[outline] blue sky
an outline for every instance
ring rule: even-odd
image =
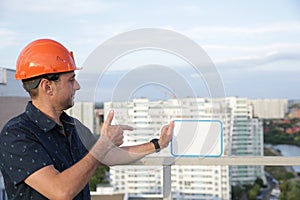
[[[56,39],[74,52],[77,65],[82,66],[84,62],[92,51],[108,39],[124,32],[142,28],[160,28],[174,31],[184,35],[196,42],[203,48],[214,63],[222,78],[226,96],[239,96],[253,98],[277,98],[300,99],[299,87],[300,83],[300,1],[285,0],[221,1],[214,0],[176,1],[120,1],[74,0],[70,1],[64,0],[0,0],[0,66],[14,69],[15,62],[20,51],[26,44],[35,39],[44,37]],[[98,69],[88,69],[87,65],[83,71],[79,73],[78,78],[82,85],[82,91],[78,92],[79,99],[89,96],[84,91],[92,92],[96,82],[89,82],[92,78],[99,79]],[[159,54],[159,60],[163,62],[165,54]]]

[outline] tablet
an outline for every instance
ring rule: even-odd
[[[219,120],[174,120],[174,125],[173,134],[171,142],[171,152],[172,156],[176,157],[180,156],[193,157],[218,157],[222,156],[223,150],[222,122]]]

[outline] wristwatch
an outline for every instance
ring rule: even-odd
[[[154,144],[156,153],[160,152],[161,149],[159,144],[158,141],[160,139],[153,139],[149,142],[152,142]]]

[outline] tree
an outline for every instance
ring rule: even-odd
[[[242,199],[243,194],[244,192],[242,187],[237,185],[238,186],[232,186],[232,200],[238,200]]]
[[[254,187],[251,187],[248,191],[248,196],[249,200],[255,200],[260,191],[260,185],[259,185],[255,183],[253,186]]]
[[[265,166],[265,171],[266,171],[272,175],[275,179],[282,181],[287,180],[293,178],[294,178],[294,174],[292,172],[288,172],[285,168],[286,167],[280,166]]]
[[[255,181],[255,183],[259,185],[261,188],[263,185],[263,180],[259,177],[257,177]]]
[[[298,200],[300,197],[300,181],[298,180],[292,179],[294,180],[289,180],[285,181],[281,184],[280,185],[281,192],[280,195],[280,199],[285,200],[285,199],[292,200]]]
[[[97,187],[97,184],[104,184],[108,183],[108,180],[106,180],[106,175],[109,170],[109,168],[105,166],[99,166],[96,170],[96,171],[92,177],[91,178],[89,182],[90,189],[91,191],[95,191]]]

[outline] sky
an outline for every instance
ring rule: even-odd
[[[113,61],[103,74],[103,66],[88,66],[86,61],[95,49],[112,39],[127,32],[147,28],[166,30],[180,34],[195,42],[202,48],[214,65],[218,78],[222,83],[225,96],[236,96],[253,98],[277,98],[300,99],[299,87],[300,83],[300,2],[296,0],[255,0],[249,1],[217,0],[155,1],[79,0],[0,0],[0,67],[15,69],[15,65],[19,52],[30,42],[39,38],[51,38],[60,42],[74,52],[77,65],[83,67],[77,76],[82,88],[77,94],[77,99],[87,101],[94,99],[104,100],[117,98],[114,92],[126,92],[126,99],[144,96],[150,98],[161,96],[189,96],[186,92],[186,85],[198,96],[211,95],[213,85],[206,80],[205,75],[195,73],[193,66],[181,57],[160,49],[152,50],[142,49],[127,54]],[[149,82],[138,82],[132,81],[135,77]],[[106,54],[98,55],[101,63]],[[154,66],[165,66],[160,68]]]

